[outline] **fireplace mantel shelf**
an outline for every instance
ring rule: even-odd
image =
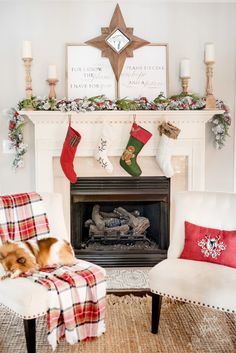
[[[164,120],[169,120],[174,122],[183,121],[192,123],[197,122],[207,122],[214,114],[222,114],[223,110],[165,110],[163,111],[159,110],[155,111],[143,110],[138,110],[136,111],[89,111],[77,113],[75,112],[45,111],[23,111],[21,112],[29,117],[29,118],[35,125],[40,124],[47,124],[67,123],[69,114],[71,114],[73,123],[77,124],[90,123],[94,124],[107,122],[116,123],[127,123],[132,121],[135,114],[138,122],[150,122],[155,123]]]

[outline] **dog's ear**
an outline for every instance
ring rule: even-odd
[[[25,264],[26,260],[26,258],[25,257],[21,257],[17,259],[17,263],[21,264]]]

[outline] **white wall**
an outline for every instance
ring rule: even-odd
[[[42,96],[47,95],[48,91],[46,80],[48,64],[53,63],[57,65],[60,80],[57,89],[58,97],[65,97],[65,43],[81,43],[100,34],[100,27],[108,26],[117,1],[88,0],[72,1],[43,1],[38,0],[24,1],[0,1],[0,41],[1,45],[0,64],[0,113],[4,108],[15,106],[18,101],[24,97],[24,70],[21,58],[22,44],[23,40],[31,40],[33,48],[33,66],[32,70],[33,86],[33,93]],[[217,3],[167,2],[141,0],[137,1],[119,1],[119,3],[127,26],[134,27],[134,34],[151,42],[165,42],[169,44],[169,94],[180,93],[179,70],[179,62],[182,57],[187,57],[191,59],[192,72],[190,86],[192,91],[203,95],[205,90],[205,69],[203,61],[204,43],[209,42],[214,42],[216,47],[216,62],[214,74],[214,86],[215,96],[221,98],[230,105],[233,118],[234,116],[235,84],[236,7],[236,3]],[[208,130],[206,150],[207,157],[206,170],[206,186],[208,190],[233,191],[234,133],[234,123],[226,147],[221,151],[216,151],[212,145],[212,137]],[[25,158],[25,167],[15,173],[10,167],[12,155],[2,154],[2,141],[0,145],[0,193],[10,193],[34,190],[34,166],[33,129],[29,122],[25,129],[25,140],[29,145],[29,151]],[[7,119],[2,113],[0,119],[0,140],[7,138]]]

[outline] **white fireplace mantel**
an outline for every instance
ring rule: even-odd
[[[136,114],[136,122],[152,133],[152,137],[144,147],[140,154],[139,158],[149,156],[155,156],[157,151],[159,137],[157,126],[163,121],[170,121],[181,129],[179,136],[174,145],[173,155],[188,156],[188,190],[204,190],[205,184],[205,129],[206,123],[213,115],[223,113],[219,110],[196,110],[194,111],[99,111],[75,113],[71,111],[72,117],[72,125],[82,136],[81,141],[78,147],[76,156],[81,157],[93,157],[103,125],[107,123],[111,124],[113,131],[111,138],[112,143],[109,152],[109,156],[121,156],[122,153],[128,141],[130,128],[133,121],[133,115]],[[68,117],[69,113],[42,111],[26,111],[22,113],[27,115],[34,125],[35,147],[35,162],[36,190],[39,192],[53,192],[54,190],[52,159],[60,156],[68,125]]]

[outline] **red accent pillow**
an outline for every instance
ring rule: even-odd
[[[193,260],[210,262],[236,268],[236,230],[229,231],[225,230],[221,230],[199,226],[185,221],[185,243],[184,248],[179,258]]]

